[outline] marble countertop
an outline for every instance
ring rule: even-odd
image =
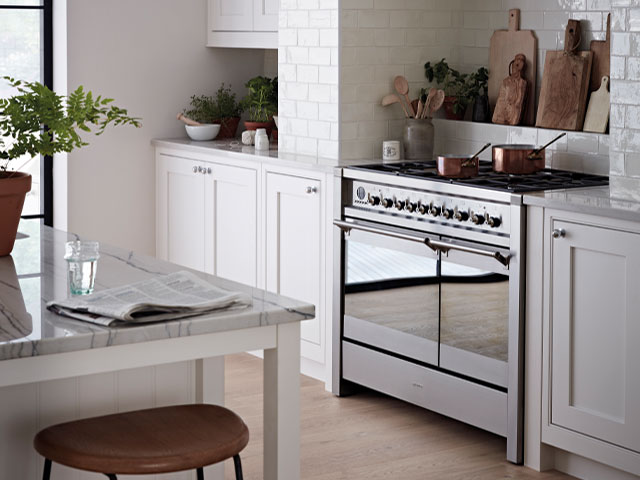
[[[251,146],[245,146],[238,140],[193,141],[186,138],[152,140],[152,145],[159,148],[177,148],[181,150],[207,154],[215,153],[219,157],[225,157],[231,159],[245,160],[291,167],[304,168],[327,172],[331,172],[335,169],[353,165],[359,165],[376,163],[376,160],[367,159],[355,160],[343,160],[279,152],[275,145],[268,151],[259,151]],[[383,162],[380,158],[377,163]]]
[[[611,192],[608,186],[594,187],[531,193],[523,196],[524,205],[537,206],[594,215],[603,216],[624,220],[640,222],[640,203],[628,200],[618,199],[611,196]]]
[[[227,290],[247,292],[254,300],[251,307],[167,322],[115,327],[103,327],[58,316],[45,308],[47,301],[68,297],[67,265],[63,258],[65,242],[79,237],[41,225],[38,220],[27,220],[21,222],[14,250],[10,256],[0,257],[0,360],[51,354],[195,335],[291,322],[313,318],[315,314],[314,306],[199,272],[194,273],[213,284]],[[96,277],[96,291],[114,287],[185,269],[173,264],[101,244],[101,257],[98,261]]]

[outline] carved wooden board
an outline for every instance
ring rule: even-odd
[[[611,14],[609,14],[607,18],[607,24],[606,41],[592,41],[590,45],[590,51],[593,52],[593,63],[590,87],[590,91],[595,91],[599,89],[601,85],[602,78],[606,76],[610,76],[610,70],[611,26]]]
[[[542,87],[539,100],[536,126],[545,128],[581,131],[583,127],[585,115],[587,98],[589,91],[593,53],[591,51],[585,52],[575,52],[581,35],[579,21],[569,20],[565,41],[565,51],[547,51],[544,70]]]
[[[605,133],[608,125],[610,110],[610,95],[608,89],[609,77],[605,76],[601,78],[601,87],[596,91],[591,94],[591,99],[590,99],[587,111],[583,130],[587,132],[601,133]]]
[[[524,76],[528,83],[528,90],[525,102],[526,106],[522,119],[522,125],[535,125],[535,100],[537,69],[538,42],[533,32],[529,30],[519,30],[520,24],[520,9],[511,9],[509,13],[509,30],[496,30],[491,38],[490,51],[488,93],[490,105],[493,113],[497,102],[502,81],[509,75],[509,64],[517,54],[523,53],[528,59]]]

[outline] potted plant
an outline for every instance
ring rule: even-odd
[[[428,61],[425,65],[425,75],[430,83],[435,80],[437,84],[442,86],[446,94],[444,105],[445,114],[448,119],[461,120],[464,118],[467,108],[479,95],[479,91],[483,76],[487,76],[487,80],[484,80],[485,86],[488,79],[486,69],[482,68],[473,74],[464,74],[450,67],[444,58],[441,61],[433,65]]]
[[[184,115],[198,122],[206,124],[221,124],[220,131],[217,136],[218,139],[235,138],[243,109],[243,105],[236,100],[236,94],[231,91],[231,87],[225,87],[224,82],[213,96],[199,95],[201,96],[192,96],[190,102],[190,108],[184,110]]]
[[[93,132],[97,135],[102,134],[108,125],[128,125],[141,126],[140,119],[129,117],[126,110],[112,105],[113,99],[96,97],[89,91],[85,92],[81,85],[66,98],[57,94],[38,82],[29,82],[17,80],[5,76],[4,78],[13,88],[17,89],[17,94],[5,99],[0,99],[0,256],[5,256],[11,253],[14,243],[25,197],[31,188],[31,176],[25,173],[9,169],[9,163],[24,156],[30,158],[37,155],[52,156],[56,153],[67,152],[87,145],[77,131]]]
[[[248,81],[246,85],[248,92],[247,96],[243,100],[243,106],[249,115],[248,120],[244,122],[247,130],[255,130],[259,128],[265,128],[267,131],[267,136],[270,136],[274,126],[273,117],[277,112],[278,92],[278,81],[277,77],[272,79],[262,76],[257,76]]]

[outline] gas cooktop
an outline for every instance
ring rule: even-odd
[[[367,171],[403,177],[421,178],[439,182],[487,189],[505,192],[518,193],[608,185],[609,177],[554,169],[545,169],[533,174],[515,175],[500,173],[493,171],[491,162],[480,162],[479,175],[475,177],[464,179],[449,179],[438,175],[435,160],[425,162],[411,162],[365,165],[348,167],[351,169]]]

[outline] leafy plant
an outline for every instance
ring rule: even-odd
[[[25,155],[34,156],[39,154],[49,156],[61,152],[70,152],[75,149],[88,145],[79,135],[78,130],[101,135],[109,125],[126,125],[141,126],[140,119],[128,116],[127,110],[111,105],[113,99],[93,96],[92,92],[86,91],[80,86],[66,98],[55,93],[41,83],[21,81],[5,76],[4,78],[10,85],[18,90],[18,94],[5,99],[0,99],[0,160],[6,160],[5,164],[0,166],[0,170],[5,171],[10,161]]]
[[[278,77],[272,79],[262,76],[258,76],[249,80],[246,85],[248,92],[247,96],[243,100],[243,105],[245,110],[249,112],[249,121],[258,122],[268,122],[273,115],[277,113],[278,103]]]
[[[224,82],[213,96],[199,95],[200,96],[192,95],[189,109],[185,109],[183,113],[188,117],[196,121],[203,123],[225,123],[228,118],[239,117],[243,111],[243,106],[236,100],[236,94],[231,91],[231,87],[225,87]]]
[[[472,74],[464,74],[450,67],[444,58],[433,66],[430,61],[425,64],[425,75],[429,82],[434,81],[444,89],[446,95],[456,97],[456,100],[453,106],[454,113],[461,113],[465,112],[467,108],[477,97],[481,95],[481,91],[486,91],[488,79],[488,72],[486,68],[482,67]]]

